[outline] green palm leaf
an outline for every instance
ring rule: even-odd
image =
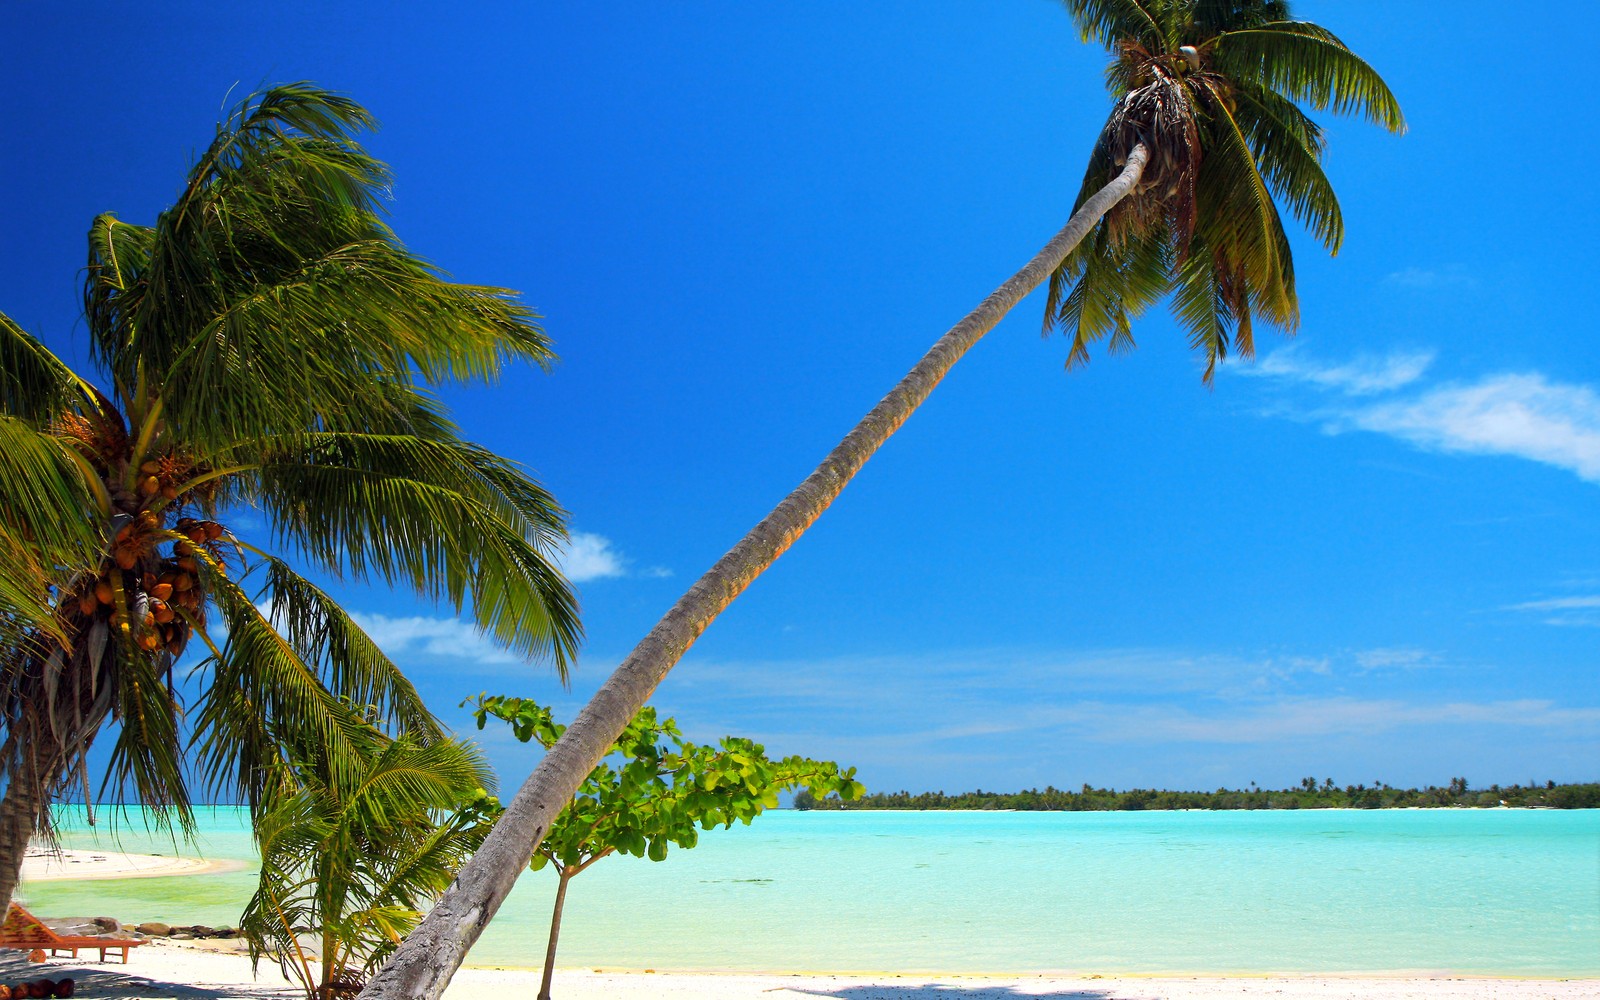
[[[86,404],[92,400],[89,389],[76,374],[35,338],[19,327],[10,317],[0,312],[0,414],[24,420],[41,427],[69,406]]]
[[[0,541],[9,557],[0,561],[0,641],[12,649],[31,632],[39,629],[59,641],[65,637],[54,614],[50,588],[71,583],[74,568],[96,562],[105,545],[105,522],[98,514],[100,502],[83,461],[69,446],[12,416],[0,414]]]
[[[575,599],[552,559],[556,545],[565,537],[563,515],[548,494],[512,464],[471,446],[380,435],[329,433],[297,438],[259,468],[259,498],[280,538],[329,571],[404,583],[425,594],[463,609],[469,597],[477,625],[509,648],[527,656],[548,656],[563,675],[579,644]]]
[[[1331,254],[1338,254],[1344,231],[1341,208],[1321,165],[1323,142],[1321,130],[1291,102],[1274,93],[1255,86],[1241,85],[1230,91],[1237,102],[1234,118],[1245,131],[1247,142],[1269,187],[1290,206],[1291,211],[1324,245]]]
[[[193,742],[198,751],[197,765],[212,789],[239,795],[255,807],[269,800],[283,782],[284,740],[289,734],[317,741],[326,748],[333,767],[344,777],[359,763],[358,740],[365,722],[351,711],[349,704],[328,690],[315,663],[279,632],[244,589],[218,572],[206,573],[205,586],[227,629],[226,644],[195,668],[211,673],[195,713]],[[418,706],[407,706],[407,715],[423,710]]]
[[[1162,46],[1165,34],[1150,10],[1158,5],[1149,0],[1064,0],[1064,4],[1072,15],[1079,28],[1082,40],[1096,42],[1110,49],[1123,41],[1134,41],[1153,49]]]
[[[325,686],[360,705],[371,705],[380,718],[392,720],[398,731],[428,744],[443,738],[443,729],[424,705],[419,692],[380,648],[330,596],[296,573],[282,559],[264,557],[267,578],[261,594],[270,610],[269,621],[306,663],[310,664]]]
[[[1205,44],[1221,73],[1242,83],[1254,84],[1279,93],[1290,100],[1304,101],[1316,109],[1328,109],[1340,114],[1356,114],[1395,133],[1405,131],[1405,120],[1397,100],[1379,74],[1328,30],[1310,22],[1285,20],[1216,35]]]
[[[193,169],[184,194],[150,229],[126,226],[107,216],[95,223],[85,292],[95,355],[124,387],[139,384],[142,375],[164,387],[168,417],[194,442],[217,448],[262,431],[287,433],[313,426],[367,426],[383,401],[372,380],[490,380],[509,359],[548,364],[553,356],[533,313],[503,289],[452,283],[404,248],[376,213],[388,182],[387,171],[351,138],[351,131],[372,125],[371,117],[347,99],[298,83],[275,89],[240,107]]]
[[[122,657],[123,667],[116,681],[115,716],[121,725],[111,752],[104,786],[115,790],[114,802],[138,802],[148,807],[146,822],[161,826],[174,817],[186,836],[193,832],[194,820],[185,774],[179,722],[181,714],[173,693],[155,659],[133,652],[130,638],[124,635],[120,641],[126,648]]]

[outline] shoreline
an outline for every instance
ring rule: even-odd
[[[1595,996],[1600,979],[1539,979],[1451,975],[1153,975],[1037,974],[1020,976],[936,975],[917,973],[801,973],[601,971],[557,968],[553,992],[564,1000],[644,1000],[659,997],[712,1000],[781,1000],[786,997],[835,997],[844,1000],[924,1000],[936,994],[959,1000],[1014,1000],[1019,997],[1075,997],[1098,1000],[1251,1000],[1341,997],[1363,1000],[1573,1000]],[[273,961],[264,960],[253,977],[248,955],[220,943],[159,941],[134,950],[127,966],[54,957],[42,964],[24,964],[18,952],[0,952],[0,978],[75,977],[80,992],[108,998],[206,997],[210,1000],[272,1000],[291,986]],[[465,966],[455,975],[445,1000],[496,1000],[507,995],[532,995],[539,983],[539,969]]]
[[[1543,983],[1558,982],[1593,983],[1600,988],[1600,974],[1579,974],[1525,975],[1441,970],[1297,971],[1267,972],[1235,971],[1207,971],[1103,972],[1056,970],[1037,972],[968,972],[786,969],[739,970],[712,968],[671,969],[639,969],[616,967],[557,966],[556,975],[579,973],[610,976],[807,978],[894,979],[949,980],[1014,981],[1160,980],[1215,981],[1350,980],[1371,981],[1466,981]],[[461,969],[539,975],[542,966],[517,966],[498,963],[473,964],[468,960]]]
[[[1284,981],[1465,982],[1585,983],[1594,985],[1600,996],[1600,971],[1543,975],[1437,969],[1357,970],[1318,971],[1314,970],[1259,971],[1229,970],[1094,971],[1087,969],[1052,969],[1037,971],[981,971],[781,968],[733,969],[720,967],[654,968],[557,964],[555,977],[584,976],[730,979],[841,979],[879,981],[919,980],[932,982],[973,981],[988,983],[1118,981],[1280,982]],[[166,947],[224,955],[244,953],[243,940],[226,940],[161,940]],[[543,972],[541,964],[517,965],[504,962],[473,962],[469,955],[460,970],[537,977]],[[263,958],[264,967],[272,960]]]

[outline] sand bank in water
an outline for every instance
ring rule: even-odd
[[[1316,977],[1294,976],[1166,978],[1124,977],[940,977],[881,975],[801,975],[600,973],[558,969],[552,991],[557,1000],[645,1000],[659,997],[714,1000],[780,1000],[784,998],[831,997],[843,1000],[1014,1000],[1025,997],[1083,1000],[1309,1000],[1569,1000],[1600,996],[1600,980],[1526,980],[1430,977]],[[13,952],[0,951],[0,980],[75,977],[79,995],[125,998],[173,998],[179,1000],[284,1000],[295,995],[274,964],[265,962],[254,979],[246,956],[225,950],[234,942],[161,942],[134,949],[129,966],[103,965],[60,958],[29,967]],[[500,1000],[537,994],[538,970],[466,969],[456,975],[445,1000]]]
[[[108,851],[66,850],[55,852],[40,850],[28,854],[24,861],[21,876],[23,882],[161,877],[243,870],[249,867],[245,862],[234,860],[210,860]]]

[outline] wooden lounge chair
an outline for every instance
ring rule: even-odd
[[[129,949],[147,943],[139,939],[98,936],[61,935],[51,929],[19,905],[12,903],[4,921],[0,926],[0,947],[28,950],[40,949],[49,951],[51,955],[65,953],[77,959],[79,950],[99,950],[101,962],[105,962],[107,952],[120,952],[123,964],[127,964]]]

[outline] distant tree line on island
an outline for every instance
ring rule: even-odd
[[[1084,811],[1310,809],[1331,808],[1384,809],[1388,808],[1511,807],[1568,809],[1600,808],[1600,783],[1493,785],[1483,789],[1471,788],[1465,778],[1453,778],[1447,786],[1401,789],[1383,783],[1337,786],[1330,778],[1320,782],[1307,776],[1298,787],[1278,789],[1251,787],[1237,790],[1220,788],[1214,792],[1097,788],[1084,784],[1079,792],[1050,787],[1007,793],[978,790],[964,793],[924,792],[868,793],[849,803],[834,797],[818,798],[803,790],[795,795],[792,807],[803,810],[965,810]]]

